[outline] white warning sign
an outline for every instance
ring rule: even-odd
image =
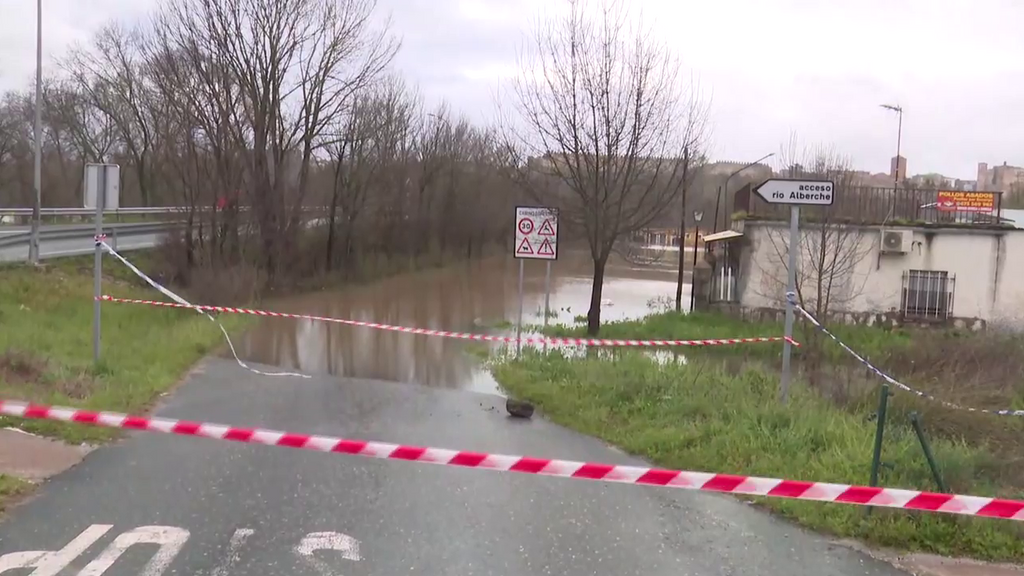
[[[516,216],[514,254],[515,258],[523,258],[547,260],[556,260],[558,253],[557,247],[558,239],[558,212],[556,208],[538,207],[525,207],[521,206],[516,208]]]

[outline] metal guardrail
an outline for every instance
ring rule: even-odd
[[[188,207],[128,207],[106,210],[103,214],[112,215],[138,215],[157,214],[180,213],[188,211]],[[96,213],[95,209],[87,208],[43,208],[40,212],[41,216],[90,216]],[[6,208],[0,207],[0,216],[32,216],[33,208]]]
[[[184,222],[160,222],[156,223],[146,223],[110,224],[102,226],[104,233],[112,236],[146,234],[164,232],[184,225]],[[45,228],[40,230],[40,240],[58,240],[74,238],[92,238],[95,233],[95,226],[90,224],[83,225],[68,225],[55,228]],[[11,234],[0,236],[0,248],[6,248],[30,243],[31,231],[25,231]]]
[[[191,209],[186,206],[173,206],[169,207],[123,207],[104,211],[104,215],[140,215],[186,213]],[[42,208],[40,212],[41,216],[91,216],[95,214],[95,209],[89,208],[67,208]],[[0,216],[32,216],[33,208],[10,208],[0,207]],[[201,212],[212,210],[209,206],[198,206],[194,209]],[[327,207],[312,206],[304,208],[310,210],[327,210]],[[240,206],[240,210],[245,211],[249,210],[250,206]]]

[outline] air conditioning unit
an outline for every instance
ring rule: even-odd
[[[881,252],[887,254],[905,254],[909,252],[913,238],[913,231],[909,230],[882,230],[881,235]]]

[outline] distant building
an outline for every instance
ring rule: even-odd
[[[908,171],[907,170],[907,159],[901,155],[891,158],[889,177],[894,179],[903,180],[907,178]]]
[[[1014,188],[1024,185],[1024,168],[1008,165],[1005,161],[1002,165],[989,168],[988,164],[983,162],[978,164],[978,172],[976,186],[977,190],[986,191],[998,191],[1006,193],[1012,192]]]
[[[925,174],[921,174],[906,178],[910,185],[917,188],[930,189],[939,189],[948,190],[955,189],[955,185],[956,179],[947,177],[941,174],[935,173],[929,173]]]
[[[894,179],[892,175],[879,172],[873,174],[865,170],[853,171],[851,184],[855,186],[882,188],[892,188],[894,184]]]

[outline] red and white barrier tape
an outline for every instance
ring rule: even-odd
[[[0,414],[17,417],[52,420],[109,427],[312,450],[387,459],[442,465],[639,485],[884,507],[1024,521],[1024,502],[983,497],[925,492],[899,489],[789,480],[548,459],[413,446],[248,428],[237,428],[224,425],[157,418],[150,418],[107,412],[99,412],[0,400]]]
[[[785,337],[768,337],[686,340],[629,340],[607,339],[526,337],[519,339],[514,337],[476,334],[410,327],[311,315],[286,313],[253,309],[203,305],[188,305],[172,302],[120,298],[104,295],[100,299],[108,302],[138,304],[175,308],[190,308],[205,311],[328,322],[400,332],[477,341],[512,343],[519,341],[528,344],[572,345],[635,347],[646,346],[707,346],[786,341]],[[792,344],[799,346],[798,342],[791,339]]]
[[[165,296],[176,302],[179,307],[193,310],[205,316],[219,328],[227,344],[234,359],[239,366],[255,374],[266,376],[290,376],[302,378],[310,378],[309,375],[291,372],[265,372],[250,366],[241,360],[227,331],[215,318],[198,306],[193,305],[183,298],[155,281],[111,247],[104,241],[105,235],[100,235],[95,237],[97,245],[123,264],[148,284]]]

